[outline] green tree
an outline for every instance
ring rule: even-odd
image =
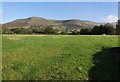
[[[118,20],[116,27],[116,31],[119,36],[120,34],[120,20]]]
[[[29,28],[15,28],[10,30],[14,32],[12,33],[21,34],[32,34],[33,32],[33,30]]]
[[[92,30],[92,34],[96,35],[100,35],[105,34],[110,35],[115,34],[115,30],[114,26],[108,23],[107,24],[98,26],[94,26],[94,28]]]
[[[100,35],[100,29],[102,26],[103,25],[99,26],[94,26],[94,27],[91,32],[92,32],[92,34],[96,35]]]
[[[51,27],[46,27],[44,31],[45,34],[57,34],[57,31]]]
[[[90,35],[91,33],[91,29],[85,28],[83,29],[81,29],[80,32],[81,35]]]
[[[105,24],[103,28],[104,30],[104,34],[110,35],[115,34],[115,30],[114,26],[108,23],[106,24]]]
[[[79,35],[81,33],[79,31],[75,30],[73,30],[71,34],[72,35]]]
[[[62,31],[61,34],[66,35],[68,35],[67,31]]]
[[[10,28],[8,27],[2,26],[2,34],[11,34],[12,32]]]

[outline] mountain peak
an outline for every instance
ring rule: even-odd
[[[42,18],[42,17],[41,17],[34,16],[30,17],[22,19],[18,19],[11,22],[5,23],[4,25],[8,27],[22,27],[33,26],[37,27],[35,26],[40,27],[47,27],[52,25],[53,26],[66,26],[68,28],[74,28],[75,30],[75,28],[79,29],[88,27],[88,28],[92,27],[96,25],[100,25],[102,23],[98,23],[89,21],[85,21],[77,19],[62,20],[61,21],[59,20],[51,20]]]
[[[28,19],[43,19],[45,18],[34,16],[30,17],[26,18]]]

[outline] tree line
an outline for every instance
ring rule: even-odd
[[[95,26],[91,29],[86,28],[81,30],[80,33],[80,34],[87,35],[100,35],[104,34],[109,35],[116,35],[117,34],[117,30],[118,29],[114,28],[114,26],[108,23],[107,24],[98,26]]]
[[[107,24],[98,26],[94,26],[92,29],[88,28],[81,29],[80,31],[76,30],[77,29],[72,30],[68,30],[66,27],[66,30],[62,31],[55,29],[49,26],[45,28],[35,28],[31,27],[29,28],[25,28],[19,27],[21,28],[15,28],[3,27],[2,30],[2,34],[56,34],[71,35],[80,35],[78,34],[83,35],[103,35],[101,34],[110,35],[116,35],[120,32],[118,32],[118,28],[120,28],[120,25],[118,24],[117,24],[115,29],[114,26],[108,23]]]

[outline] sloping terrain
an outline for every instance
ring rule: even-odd
[[[55,26],[66,26],[68,28],[86,28],[84,27],[88,28],[86,27],[90,28],[96,25],[100,25],[102,23],[98,23],[89,21],[84,21],[75,19],[65,20],[50,20],[39,17],[28,17],[30,18],[20,19],[14,20],[14,21],[3,24],[4,26],[11,27],[22,27],[33,26],[40,27]]]

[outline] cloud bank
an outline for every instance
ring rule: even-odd
[[[100,19],[104,22],[110,23],[114,23],[117,22],[118,18],[118,16],[112,15],[108,15],[107,17],[103,18]]]

